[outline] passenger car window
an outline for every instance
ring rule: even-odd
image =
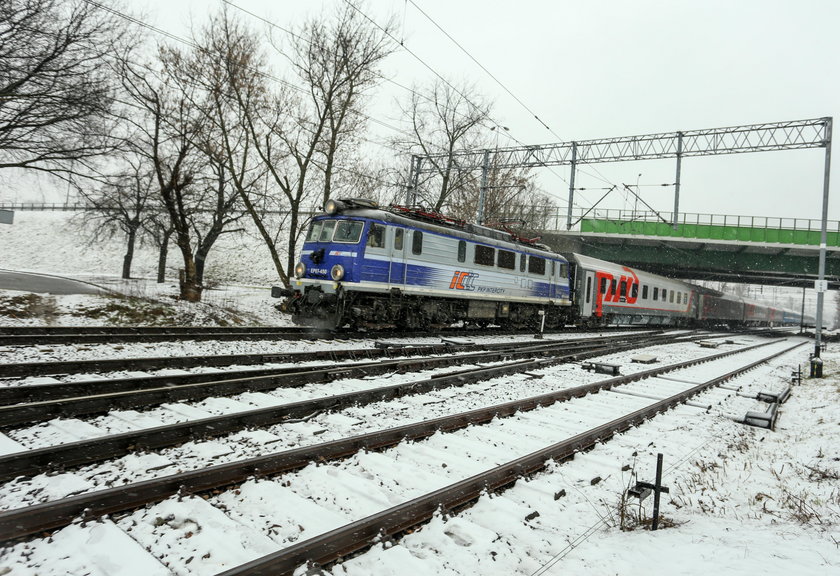
[[[367,246],[373,248],[384,248],[385,244],[385,235],[386,227],[376,223],[372,223],[368,233]]]
[[[643,300],[647,300],[648,298],[648,285],[643,285],[642,290],[642,298]]]

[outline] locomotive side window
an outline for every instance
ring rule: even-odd
[[[524,254],[520,254],[520,259],[519,272],[524,273],[526,269],[526,262],[527,256]]]
[[[403,228],[396,228],[394,236],[394,251],[403,251],[404,232]]]
[[[460,240],[458,243],[458,251],[457,256],[458,262],[465,262],[466,258],[466,241]]]
[[[511,270],[515,269],[515,253],[513,252],[503,250],[499,250],[497,257],[497,263],[498,267]]]
[[[638,297],[638,284],[634,283],[631,288],[631,298],[637,299]]]
[[[606,294],[607,290],[607,279],[602,277],[600,283],[600,293],[602,294]]]
[[[321,230],[317,241],[322,242],[329,242],[332,240],[333,232],[335,228],[336,224],[336,220],[330,220],[326,221],[323,221],[323,226]]]
[[[642,290],[642,298],[643,300],[647,300],[649,291],[648,289],[648,285],[643,285]]]
[[[559,266],[559,276],[562,278],[567,278],[568,274],[568,267],[566,263],[560,263]]]
[[[367,246],[373,248],[385,248],[385,235],[386,227],[376,223],[372,223],[368,235],[367,242]]]
[[[541,275],[545,275],[545,260],[542,258],[531,256],[528,261],[528,272],[532,274]]]
[[[610,289],[610,294],[616,294],[617,286],[617,281],[616,279],[612,279]]]
[[[653,300],[658,300],[659,287],[654,287],[653,290]]]
[[[495,258],[495,248],[477,244],[475,246],[475,252],[474,263],[487,266],[493,266]]]
[[[683,302],[687,304],[688,302],[688,293],[683,293]]]
[[[423,235],[421,231],[415,229],[412,236],[412,253],[415,255],[420,255],[422,252],[423,239]]]
[[[677,292],[676,303],[678,304],[682,303],[681,302],[682,293]]]
[[[555,267],[556,269],[555,261],[552,260],[551,262],[551,266],[550,270],[551,270],[549,275],[553,277],[555,274]]]
[[[620,296],[622,297],[626,297],[627,295],[627,286],[626,282],[622,281],[620,284]]]
[[[318,241],[323,225],[323,221],[318,220],[312,223],[310,227],[305,242],[311,242]]]
[[[667,302],[667,291],[666,289],[662,289],[661,293],[661,297],[662,301]]]

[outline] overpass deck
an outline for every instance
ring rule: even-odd
[[[693,214],[683,214],[676,229],[653,213],[605,210],[594,216],[580,219],[580,230],[545,234],[544,241],[561,252],[576,251],[595,257],[645,269],[651,272],[672,277],[763,284],[812,287],[818,275],[820,220]],[[840,221],[831,221],[827,238],[826,278],[831,288],[840,288]],[[671,215],[662,213],[665,220]]]

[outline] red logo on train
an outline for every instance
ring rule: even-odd
[[[459,290],[474,291],[473,281],[478,277],[478,273],[473,273],[460,271],[456,271],[453,275],[449,288]]]
[[[596,304],[594,313],[596,317],[602,317],[603,313],[603,302],[625,302],[631,304],[635,304],[638,298],[638,287],[635,291],[632,286],[638,286],[639,282],[638,278],[634,271],[627,267],[622,267],[629,275],[621,275],[616,283],[613,274],[601,271],[596,271],[595,278]],[[601,290],[602,281],[606,283],[605,291]],[[622,295],[622,286],[626,287],[623,289],[624,295]]]

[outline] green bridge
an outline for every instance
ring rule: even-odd
[[[672,277],[793,286],[813,287],[818,275],[818,267],[821,220],[682,213],[675,228],[670,220],[671,214],[622,210],[597,210],[578,219],[579,230],[550,232],[546,230],[544,241],[561,252],[576,251],[595,257],[618,262]],[[840,288],[840,221],[828,221],[827,233],[826,277],[831,288]]]
[[[601,218],[585,218],[580,221],[580,233],[619,234],[709,240],[751,242],[819,246],[821,220],[704,214],[681,214],[679,223],[676,228],[669,222],[665,222],[653,213],[639,213],[617,210],[613,217]],[[840,247],[840,221],[829,221],[827,229],[827,246]]]

